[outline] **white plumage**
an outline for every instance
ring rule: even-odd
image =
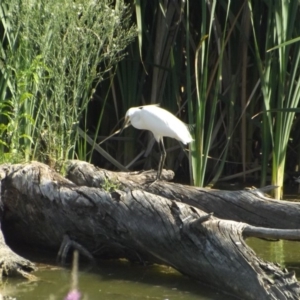
[[[145,105],[147,106],[134,107],[130,108],[126,113],[125,117],[125,121],[121,131],[125,128],[131,124],[134,127],[138,129],[151,131],[159,145],[161,153],[160,163],[158,168],[157,179],[160,179],[161,174],[166,154],[163,141],[163,137],[170,137],[182,142],[184,144],[190,143],[193,139],[186,124],[185,124],[180,120],[168,111],[159,107],[156,105]]]

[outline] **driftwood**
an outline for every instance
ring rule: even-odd
[[[244,236],[258,235],[275,238],[282,237],[300,240],[299,227],[280,227],[291,229],[287,231],[263,228],[259,228],[246,223],[220,219],[215,216],[222,213],[217,207],[217,200],[206,207],[207,198],[220,198],[224,210],[234,205],[234,201],[228,201],[235,195],[243,204],[244,198],[252,200],[255,206],[256,201],[268,201],[272,204],[277,201],[268,199],[256,192],[248,191],[226,193],[222,200],[222,192],[193,188],[162,182],[157,182],[150,184],[156,174],[149,172],[139,174],[115,173],[99,170],[88,164],[71,161],[68,168],[68,180],[44,165],[36,162],[25,165],[12,165],[0,166],[2,177],[2,200],[4,213],[2,221],[6,229],[5,234],[13,234],[16,238],[30,243],[57,250],[66,235],[96,257],[113,258],[124,257],[132,261],[163,263],[171,266],[188,276],[242,299],[300,299],[300,285],[293,272],[282,270],[276,265],[262,260],[244,243]],[[109,192],[102,189],[103,184],[114,186],[114,190]],[[135,175],[146,180],[142,185]],[[104,177],[98,175],[103,171]]]
[[[216,217],[240,222],[244,222],[254,226],[260,226],[269,228],[288,229],[300,229],[300,204],[281,200],[280,201],[267,197],[264,193],[277,187],[270,186],[260,189],[252,189],[233,191],[216,190],[183,185],[161,181],[153,183],[155,176],[155,171],[125,173],[127,172],[113,172],[101,169],[85,162],[74,161],[70,161],[68,165],[68,178],[78,185],[96,187],[100,187],[108,180],[123,189],[137,189],[149,192],[153,194],[162,196],[168,199],[182,202],[198,208],[208,213],[213,212]],[[163,174],[164,180],[171,180],[174,172],[164,170]]]

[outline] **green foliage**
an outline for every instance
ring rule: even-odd
[[[162,1],[135,1],[135,5],[136,21],[138,29],[138,40],[128,48],[129,55],[121,62],[118,64],[117,75],[114,82],[112,96],[114,99],[114,106],[117,116],[117,123],[129,107],[152,103],[159,103],[174,113],[180,116],[182,113],[182,100],[180,96],[181,84],[180,80],[182,68],[182,41],[176,39],[181,23],[176,21],[180,19],[183,12],[180,8]],[[130,128],[124,131],[125,138],[120,146],[117,150],[115,156],[126,165],[146,169],[157,166],[159,158],[153,137],[149,133],[144,134]],[[167,159],[167,163],[172,169],[175,164],[180,166],[181,160],[178,154],[181,150],[179,144],[171,140],[166,140],[166,146],[174,150],[168,152]],[[175,41],[179,43],[177,48]],[[110,144],[109,140],[106,144]]]
[[[63,0],[45,1],[27,0],[23,1],[15,0],[3,0],[0,6],[2,26],[9,29],[4,32],[4,42],[1,47],[1,52],[4,56],[6,64],[1,70],[2,78],[6,79],[6,83],[2,85],[2,99],[8,99],[9,108],[1,111],[1,118],[6,117],[6,137],[2,136],[2,140],[7,146],[9,152],[16,151],[24,155],[25,160],[34,159],[40,160],[51,164],[75,157],[75,145],[78,137],[76,129],[90,100],[93,95],[94,89],[112,67],[125,56],[124,48],[132,41],[136,34],[135,28],[130,25],[130,11],[121,0],[114,7],[110,1],[77,1]]]
[[[213,36],[212,32],[214,24],[217,20],[215,18],[216,1],[212,1],[210,13],[206,8],[204,3],[202,3],[202,18],[208,21],[207,28],[203,22],[201,35],[202,37],[196,50],[195,55],[195,82],[197,94],[197,100],[195,104],[189,101],[190,109],[195,117],[196,125],[195,142],[192,146],[192,164],[194,185],[203,186],[204,182],[209,151],[211,147],[213,129],[215,124],[216,111],[219,94],[222,92],[222,83],[221,78],[224,52],[225,46],[226,28],[230,6],[230,0],[225,13],[226,17],[224,21],[223,32],[220,32],[216,38],[220,48],[219,51],[219,58],[217,61],[213,73],[209,68],[209,57],[213,44],[212,40]],[[210,82],[213,82],[212,91],[212,96],[209,96],[210,88]],[[209,104],[209,114],[207,107]]]
[[[116,190],[117,189],[119,189],[119,184],[107,178],[106,178],[104,182],[101,187],[106,191],[108,192],[112,192]]]
[[[286,5],[286,1],[275,2],[271,1],[224,1],[181,2],[176,0],[171,6],[162,1],[146,2],[136,1],[136,18],[139,31],[139,43],[134,52],[118,67],[122,68],[128,62],[125,72],[118,72],[118,83],[124,82],[120,87],[124,107],[123,113],[139,99],[139,104],[152,103],[160,103],[173,112],[179,111],[179,116],[183,121],[185,116],[182,112],[187,110],[189,123],[195,124],[195,142],[190,146],[191,178],[193,183],[197,185],[214,184],[226,174],[228,178],[241,177],[245,180],[250,173],[252,180],[261,162],[262,178],[266,178],[271,150],[275,152],[272,159],[283,161],[282,156],[285,152],[288,141],[292,140],[289,134],[294,118],[294,112],[287,109],[298,107],[298,102],[292,100],[298,98],[298,49],[296,45],[298,28],[293,21],[300,4],[294,0],[293,5]],[[145,150],[146,154],[150,152],[145,143],[149,135],[141,134],[142,139],[129,133],[125,136],[130,138],[131,143],[137,144],[136,139],[141,143],[141,147],[126,148],[126,153],[132,153],[130,160],[148,167],[147,163],[138,158],[142,152],[140,148]],[[266,99],[275,95],[285,95],[283,107],[277,99],[273,105],[266,104]],[[174,160],[169,160],[172,169],[176,171],[176,165],[181,155],[176,154]],[[284,166],[273,160],[273,174]],[[168,158],[173,154],[172,141],[168,141]],[[263,109],[268,112],[253,119],[252,116]],[[256,66],[257,54],[260,53],[261,70]],[[254,8],[252,23],[249,5],[253,2]],[[262,78],[262,72],[269,73],[272,80]],[[286,116],[286,125],[280,122],[282,114]],[[255,45],[253,38],[253,32],[259,34]],[[286,68],[277,69],[281,62],[285,62]],[[143,87],[141,92],[136,93],[136,85]],[[272,108],[276,109],[275,123],[273,117]],[[271,48],[280,54],[266,52]],[[129,84],[125,79],[129,77],[134,80]],[[265,101],[261,101],[260,86]],[[281,42],[276,36],[281,31]],[[140,53],[140,65],[136,60]],[[276,142],[284,148],[276,148]],[[286,47],[291,47],[284,55]],[[124,93],[124,85],[129,92]]]
[[[74,157],[89,160],[108,168],[129,169],[143,169],[156,168],[159,156],[151,135],[131,128],[125,130],[122,137],[116,135],[99,146],[99,142],[120,128],[123,116],[129,107],[153,103],[159,103],[187,123],[194,124],[194,141],[189,148],[189,161],[177,142],[166,138],[167,166],[178,174],[178,180],[201,186],[215,184],[220,180],[240,178],[244,181],[261,178],[261,185],[265,185],[271,168],[272,183],[282,186],[287,161],[289,172],[294,171],[300,165],[299,102],[300,97],[299,64],[300,58],[299,25],[296,21],[299,10],[299,1],[251,1],[212,0],[208,1],[130,1],[131,7],[126,7],[122,1],[83,1],[77,2],[65,1],[3,0],[0,5],[0,14],[3,31],[0,67],[0,151],[18,154],[29,160],[33,158],[51,163]],[[75,130],[79,122],[83,131]],[[130,25],[132,20],[136,22],[136,28]],[[97,111],[90,105],[97,103]]]
[[[272,155],[272,184],[280,186],[275,192],[275,197],[279,199],[282,197],[287,148],[290,140],[290,134],[295,118],[295,112],[297,107],[299,107],[300,93],[300,44],[296,38],[299,34],[300,30],[300,26],[297,20],[297,11],[299,14],[299,2],[293,1],[282,0],[284,1],[267,1],[268,11],[267,35],[264,45],[258,45],[258,40],[260,32],[258,28],[258,20],[255,19],[255,12],[250,1],[249,4],[252,9],[252,16],[253,32],[255,40],[256,56],[261,82],[261,86],[264,102],[264,114],[263,114],[265,137],[263,145],[264,155],[263,165],[266,166],[269,160],[270,152]],[[264,166],[264,173],[262,177],[265,184],[266,170]],[[264,55],[259,54],[261,46],[264,51]],[[275,114],[271,112],[275,110]]]

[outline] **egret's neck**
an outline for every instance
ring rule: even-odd
[[[139,129],[144,129],[144,128],[142,120],[139,115],[135,114],[132,116],[131,117],[131,125],[136,128]]]

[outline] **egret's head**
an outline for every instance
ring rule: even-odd
[[[120,135],[124,129],[131,125],[131,120],[134,116],[134,115],[139,109],[135,107],[131,107],[133,108],[128,109],[125,115],[124,122],[120,132]]]

